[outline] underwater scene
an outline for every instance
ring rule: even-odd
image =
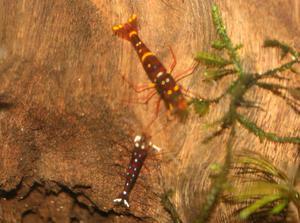
[[[0,0],[0,141],[0,223],[208,223],[299,223],[300,218],[300,5],[298,0],[241,1],[237,0],[65,0]]]

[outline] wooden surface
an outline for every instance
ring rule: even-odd
[[[30,0],[10,1],[0,0],[0,93],[14,107],[0,112],[1,119],[0,184],[1,188],[0,217],[2,222],[52,222],[157,222],[170,222],[170,216],[162,207],[158,196],[165,189],[175,190],[173,200],[183,221],[190,222],[197,216],[210,184],[209,165],[213,162],[223,162],[225,135],[204,146],[200,141],[212,131],[203,126],[222,116],[226,108],[226,101],[212,108],[208,116],[201,119],[192,114],[184,125],[175,121],[167,122],[163,109],[159,118],[152,127],[153,142],[163,148],[165,154],[156,159],[149,159],[131,196],[131,208],[129,212],[113,207],[112,201],[122,189],[124,181],[123,174],[130,156],[130,145],[133,135],[140,132],[153,116],[155,99],[148,106],[124,103],[124,99],[129,101],[139,96],[122,81],[121,75],[126,75],[134,83],[147,83],[146,76],[130,44],[112,35],[111,26],[125,21],[133,12],[138,15],[141,37],[150,49],[168,66],[173,61],[167,46],[172,46],[178,61],[175,73],[190,67],[197,51],[210,49],[210,43],[215,36],[210,13],[211,0],[182,0],[166,1],[158,0],[140,1],[74,0],[46,1]],[[298,0],[248,0],[217,0],[230,35],[235,43],[243,43],[245,47],[241,51],[244,67],[250,71],[263,71],[280,63],[278,52],[261,48],[264,39],[270,37],[284,41],[300,49],[300,4]],[[264,129],[287,136],[300,135],[300,118],[283,101],[264,91],[253,89],[247,96],[260,102],[266,111],[252,109],[244,113]],[[265,142],[260,143],[258,139],[240,127],[235,150],[247,148],[261,153],[292,174],[299,162],[296,145]],[[193,92],[208,97],[218,96],[228,81],[218,85],[202,82],[201,69],[181,82],[185,86],[189,86]],[[212,222],[229,222],[230,208],[219,203]],[[299,86],[299,76],[289,74],[292,81],[283,83]]]

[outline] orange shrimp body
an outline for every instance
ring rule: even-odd
[[[170,73],[168,73],[166,69],[163,65],[158,59],[146,46],[141,40],[138,35],[137,24],[137,19],[136,15],[133,15],[126,24],[113,26],[113,30],[116,35],[131,42],[143,66],[143,67],[152,83],[152,86],[155,87],[162,100],[163,100],[168,110],[178,114],[185,114],[188,106],[187,102],[182,93],[181,88],[176,82]]]

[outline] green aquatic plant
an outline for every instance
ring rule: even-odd
[[[289,71],[297,73],[293,66],[299,62],[299,53],[291,47],[276,40],[266,40],[263,47],[271,47],[280,49],[282,58],[291,55],[291,60],[275,68],[266,71],[262,73],[253,73],[245,71],[242,65],[238,51],[242,48],[241,44],[235,45],[231,40],[228,35],[219,10],[217,6],[213,4],[212,9],[212,18],[217,34],[217,40],[213,41],[212,46],[218,53],[199,52],[194,59],[203,64],[206,68],[204,75],[205,80],[213,80],[217,82],[228,75],[233,76],[232,82],[223,92],[220,96],[212,99],[193,99],[190,103],[194,106],[194,110],[201,116],[205,115],[209,110],[210,105],[214,103],[218,103],[227,96],[230,99],[228,109],[220,120],[216,121],[212,126],[219,125],[219,128],[203,141],[206,143],[230,129],[230,134],[227,143],[225,160],[220,172],[214,178],[206,199],[195,222],[200,223],[208,222],[212,212],[228,183],[228,178],[229,170],[232,165],[232,141],[234,140],[236,123],[238,123],[261,140],[266,140],[281,143],[291,143],[300,144],[300,136],[280,136],[276,133],[269,132],[261,128],[246,115],[241,113],[239,108],[260,108],[257,103],[246,98],[246,93],[254,87],[262,88],[284,99],[287,104],[292,107],[295,111],[300,113],[298,109],[300,105],[298,101],[300,97],[299,88],[291,88],[278,84],[265,83],[263,80],[268,78],[283,79],[279,74]],[[254,194],[261,187],[269,193],[262,197],[246,208],[240,214],[241,218],[245,219],[259,208],[266,207],[271,203],[276,205],[271,208],[269,214],[276,214],[282,211],[290,201],[296,202],[298,194],[290,185],[285,175],[277,169],[269,164],[263,167],[266,168],[277,177],[282,177],[282,182],[257,182],[256,187],[252,187]],[[271,193],[272,190],[278,191],[278,193]],[[267,164],[263,162],[259,164]]]
[[[204,100],[198,100],[197,98],[193,98],[189,103],[189,104],[193,104],[195,112],[201,117],[202,116],[206,115],[209,111],[209,102]]]
[[[241,205],[246,204],[239,212],[239,217],[242,219],[246,219],[251,216],[254,218],[272,218],[272,215],[277,215],[287,208],[290,203],[293,203],[299,210],[300,206],[300,196],[295,187],[295,179],[291,178],[282,170],[277,167],[269,160],[254,152],[245,151],[234,156],[234,163],[233,167],[235,179],[238,180],[239,190],[235,188],[228,189],[228,193],[225,200]]]
[[[182,222],[179,216],[173,203],[171,202],[170,197],[172,197],[173,193],[173,191],[171,190],[169,190],[163,193],[161,197],[161,202],[166,211],[169,213],[172,219],[173,223],[182,223]]]
[[[246,93],[253,87],[258,87],[268,91],[282,98],[296,111],[300,112],[298,108],[300,104],[297,99],[299,99],[300,92],[299,88],[291,88],[278,84],[265,83],[262,79],[269,78],[280,78],[277,74],[287,71],[295,72],[293,65],[299,62],[299,53],[291,47],[276,40],[266,40],[263,47],[275,47],[282,51],[282,57],[286,57],[289,53],[292,57],[292,60],[278,67],[266,71],[262,73],[254,73],[246,72],[243,67],[238,52],[242,45],[234,45],[228,35],[217,6],[213,4],[212,11],[213,21],[217,31],[218,39],[212,43],[212,47],[221,52],[224,57],[214,53],[200,52],[197,54],[195,59],[205,65],[206,69],[204,73],[206,80],[211,80],[218,81],[224,77],[230,75],[235,76],[231,83],[220,96],[213,99],[193,99],[191,102],[194,106],[196,112],[201,116],[207,113],[210,104],[220,102],[220,100],[229,95],[230,100],[229,109],[218,122],[221,128],[205,139],[206,142],[223,133],[224,129],[228,128],[237,122],[247,129],[262,140],[265,139],[276,142],[285,143],[293,143],[300,144],[300,136],[290,137],[279,136],[278,134],[269,132],[264,130],[252,121],[245,115],[238,112],[238,108],[258,107],[256,102],[251,101],[245,97]],[[291,97],[286,96],[282,91],[286,91]]]
[[[214,209],[221,194],[226,186],[227,182],[227,175],[228,175],[232,160],[232,146],[235,133],[235,126],[233,126],[231,130],[229,138],[227,142],[226,149],[226,155],[225,159],[224,164],[220,166],[218,164],[218,172],[213,178],[213,182],[211,187],[209,191],[203,206],[202,206],[200,214],[197,218],[195,222],[196,223],[203,223],[207,222],[211,215]]]

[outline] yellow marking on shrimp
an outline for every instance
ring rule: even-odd
[[[114,26],[111,28],[115,31],[116,31],[120,28],[118,26]]]
[[[169,109],[171,112],[174,108],[171,103],[170,105],[169,103]]]
[[[154,83],[149,83],[149,87],[151,87],[151,88],[156,86],[156,84]]]
[[[147,67],[150,68],[151,68],[151,64],[148,64]]]
[[[143,63],[145,59],[150,56],[154,56],[155,55],[151,52],[148,52],[144,54],[141,59],[142,61]]]
[[[173,93],[172,90],[168,90],[167,93],[169,95],[171,95]]]
[[[135,31],[131,31],[129,34],[130,39],[133,35],[137,35],[137,32]]]
[[[179,90],[179,86],[177,85],[176,85],[173,90],[176,91],[178,91]]]
[[[134,13],[128,20],[129,23],[133,22],[137,17]]]

